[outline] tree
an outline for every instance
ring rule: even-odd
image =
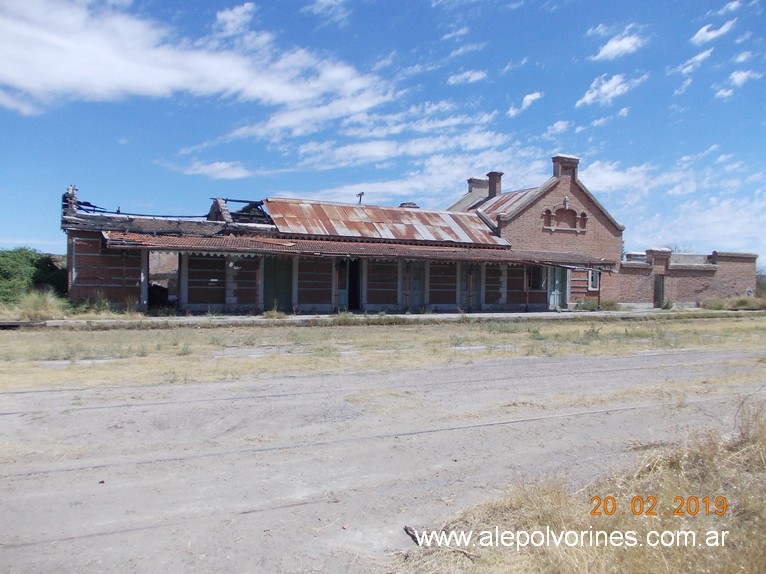
[[[19,247],[14,249],[0,251],[0,303],[14,303],[18,301],[33,288],[41,288],[45,286],[52,288],[62,295],[66,293],[66,270],[52,256],[40,253],[27,247]]]
[[[673,242],[675,243],[666,244],[662,246],[665,248],[670,249],[672,253],[694,253],[695,250],[689,245],[684,243]]]

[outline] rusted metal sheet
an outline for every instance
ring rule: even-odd
[[[160,250],[200,253],[237,254],[243,256],[274,255],[289,255],[331,257],[364,257],[374,259],[408,259],[452,262],[465,261],[496,263],[526,263],[589,267],[610,267],[615,263],[574,253],[524,251],[488,246],[465,247],[457,245],[411,244],[330,239],[280,239],[269,237],[220,235],[209,237],[195,237],[163,236],[151,234],[116,232],[103,232],[108,247],[114,249],[137,249]]]
[[[443,212],[417,209],[313,202],[303,200],[269,198],[263,203],[280,232],[294,234],[331,237],[351,237],[380,240],[446,242],[481,245],[508,246],[507,241],[493,234],[489,228],[475,213]]]
[[[511,192],[503,193],[489,200],[477,208],[491,220],[496,220],[498,214],[505,214],[513,212],[536,192],[540,188],[530,188]]]

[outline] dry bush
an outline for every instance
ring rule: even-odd
[[[508,498],[488,502],[470,509],[441,527],[441,531],[474,531],[474,541],[479,540],[479,533],[496,530],[554,532],[573,531],[585,533],[585,545],[549,544],[520,547],[486,546],[456,547],[417,547],[397,555],[393,571],[404,574],[445,573],[498,574],[507,572],[581,574],[680,572],[696,573],[763,572],[766,566],[766,539],[762,534],[766,516],[766,419],[763,404],[757,406],[745,405],[739,410],[737,428],[730,438],[712,431],[691,439],[684,447],[648,452],[633,472],[617,475],[596,483],[584,491],[569,494],[561,482],[547,481],[516,487]],[[695,531],[696,546],[652,547],[645,543],[649,531]],[[631,547],[588,543],[590,532],[634,532],[637,544]],[[611,515],[591,515],[595,507],[594,497],[614,497],[617,510]],[[694,515],[683,505],[683,515],[673,515],[680,503],[678,497],[687,502],[693,496],[700,502]],[[706,546],[707,533],[728,531],[723,545]],[[649,496],[656,498],[655,516],[647,516]],[[726,511],[719,516],[723,503],[715,497],[726,497]],[[639,498],[633,508],[644,512],[634,515],[630,505],[634,498]],[[703,500],[706,496],[710,499],[707,513]]]
[[[24,295],[19,302],[17,308],[18,317],[23,320],[33,320],[37,321],[61,318],[65,316],[68,306],[67,302],[50,289],[43,289],[41,290],[33,290]]]

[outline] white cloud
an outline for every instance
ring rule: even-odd
[[[696,246],[699,251],[709,252],[713,250],[764,253],[766,248],[763,237],[763,230],[766,226],[766,194],[755,193],[737,197],[731,196],[731,188],[724,187],[717,193],[700,197],[696,195],[678,207],[673,229],[683,231],[688,235],[679,239]],[[736,186],[737,182],[732,180],[731,185]]]
[[[470,70],[461,73],[452,75],[448,78],[447,83],[453,85],[472,83],[483,80],[487,77],[487,73],[485,71],[475,70]]]
[[[241,179],[254,175],[238,161],[230,162],[214,162],[206,163],[195,161],[189,166],[179,170],[186,175],[203,175],[215,179]]]
[[[298,150],[301,159],[301,166],[313,169],[334,169],[334,168],[386,162],[403,157],[421,159],[440,154],[483,150],[507,143],[508,139],[507,135],[481,129],[472,128],[457,134],[443,134],[425,137],[408,138],[403,140],[385,139],[374,140],[338,145],[336,141],[310,142],[301,146]]]
[[[569,130],[572,125],[571,121],[559,120],[552,124],[548,126],[548,127],[543,137],[548,138],[552,138],[556,136],[564,133]]]
[[[423,208],[442,209],[465,193],[465,180],[471,176],[480,176],[495,168],[506,173],[504,185],[507,189],[519,189],[538,185],[550,176],[550,160],[542,150],[522,146],[517,143],[507,144],[505,136],[502,144],[470,151],[455,150],[429,154],[415,160],[415,166],[400,178],[385,180],[371,180],[366,182],[324,189],[313,195],[316,199],[356,202],[356,192],[365,191],[365,203],[394,205],[402,201],[414,200]],[[483,133],[477,132],[471,136],[479,140],[486,137]]]
[[[718,99],[726,99],[730,98],[733,94],[734,93],[732,89],[728,88],[722,88],[717,91],[714,97]]]
[[[713,29],[711,24],[706,25],[699,29],[691,39],[691,44],[700,45],[709,42],[727,33],[734,27],[737,19],[735,18],[724,23],[719,29]]]
[[[246,32],[255,12],[255,6],[251,1],[234,8],[220,11],[216,15],[216,22],[214,28],[217,32],[223,36],[229,36],[241,34]]]
[[[637,34],[631,33],[634,26],[630,25],[620,34],[609,39],[607,43],[601,47],[595,56],[590,57],[591,60],[598,61],[606,60],[607,61],[613,60],[625,55],[633,53],[642,47],[646,43],[646,39]]]
[[[494,118],[494,114],[481,113],[470,115],[452,114],[456,106],[450,102],[442,101],[438,102],[428,102],[415,106],[411,106],[407,111],[389,114],[372,114],[365,112],[352,116],[344,120],[341,133],[346,136],[369,139],[378,139],[400,134],[407,132],[417,134],[452,134],[467,131],[477,126],[487,125]]]
[[[475,43],[464,45],[456,49],[451,52],[450,57],[457,57],[462,55],[468,53],[479,51],[485,48],[486,43]]]
[[[333,22],[340,26],[345,26],[348,22],[351,12],[347,5],[347,0],[314,0],[301,10],[324,18],[329,22]]]
[[[518,108],[511,106],[506,114],[511,117],[515,117],[527,109],[536,101],[542,98],[543,94],[540,92],[534,92],[524,96],[521,106]]]
[[[674,95],[680,95],[684,93],[689,88],[693,81],[692,78],[688,77],[686,78],[685,78],[680,87],[675,90],[674,91]]]
[[[603,24],[598,24],[597,26],[589,28],[586,32],[587,36],[596,36],[605,37],[610,35],[614,33],[613,29]]]
[[[748,51],[744,51],[733,58],[733,62],[739,64],[741,64],[751,59],[753,56],[752,52]]]
[[[512,61],[507,64],[502,71],[502,73],[506,73],[512,70],[521,68],[527,64],[529,60],[528,57],[524,57],[521,61],[515,62]]]
[[[597,160],[587,165],[581,172],[580,178],[592,192],[607,194],[619,192],[629,194],[629,203],[636,203],[649,192],[651,188],[655,186],[655,176],[656,168],[649,164],[644,164],[637,166],[632,166],[626,169],[621,169],[619,162],[612,162]]]
[[[12,95],[1,89],[0,90],[0,107],[2,107],[19,113],[23,115],[34,115],[42,113],[41,107],[30,102],[23,95],[17,96]]]
[[[717,15],[722,15],[733,12],[739,10],[742,6],[742,2],[739,0],[732,0],[726,4],[726,5],[717,12]]]
[[[685,75],[690,75],[700,67],[704,61],[708,59],[712,54],[715,48],[709,48],[709,49],[699,53],[687,60],[682,64],[669,70],[669,72],[676,72]]]
[[[736,87],[741,87],[745,83],[750,80],[759,79],[764,75],[760,73],[750,70],[738,70],[731,73],[729,78],[731,83]]]
[[[611,104],[613,99],[625,94],[645,81],[649,76],[645,74],[637,78],[627,80],[623,74],[617,74],[608,79],[606,74],[605,74],[596,78],[582,98],[576,102],[576,107],[597,103],[601,106]]]
[[[442,37],[443,40],[447,40],[457,38],[465,35],[469,33],[469,27],[462,27],[446,34]]]
[[[718,144],[713,144],[701,152],[686,154],[678,158],[676,165],[681,169],[686,169],[694,163],[706,158],[715,153],[720,149]]]
[[[271,41],[271,34],[254,34],[246,30],[254,9],[248,4],[218,13],[213,36],[194,42],[175,38],[175,31],[155,22],[120,10],[97,7],[90,3],[73,3],[44,0],[0,4],[0,62],[0,88],[3,94],[0,105],[26,113],[66,99],[98,101],[113,101],[134,96],[165,98],[181,91],[201,96],[235,97],[269,105],[312,108],[331,105],[335,100],[347,101],[360,97],[373,105],[385,99],[388,89],[378,77],[361,74],[347,64],[326,59],[299,48],[278,52]],[[232,49],[219,48],[225,36],[238,41]]]

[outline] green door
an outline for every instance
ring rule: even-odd
[[[292,260],[288,258],[284,258],[266,257],[264,261],[263,275],[264,293],[264,310],[276,309],[285,312],[292,312]]]
[[[654,307],[657,308],[662,307],[665,302],[664,289],[664,275],[655,275],[654,282]]]
[[[567,270],[559,267],[548,267],[548,287],[549,309],[552,310],[565,309],[567,306]]]
[[[464,311],[474,311],[479,310],[481,298],[481,270],[479,266],[463,263],[460,267],[460,309]]]

